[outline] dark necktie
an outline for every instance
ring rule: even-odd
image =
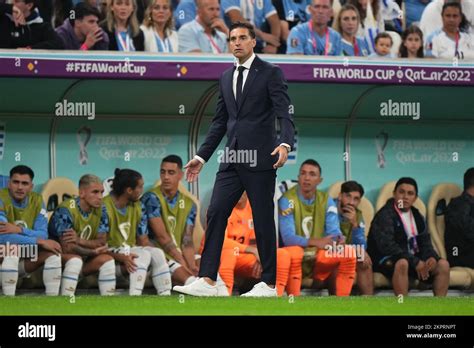
[[[240,105],[240,103],[242,96],[243,77],[243,72],[246,68],[243,66],[239,66],[238,69],[238,73],[236,91],[236,101],[237,105]]]

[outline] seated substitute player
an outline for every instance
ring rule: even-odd
[[[107,214],[108,244],[110,253],[121,266],[116,268],[118,278],[126,274],[130,274],[130,295],[141,295],[144,286],[148,268],[151,262],[151,277],[154,285],[159,295],[170,295],[171,289],[171,277],[165,256],[162,250],[151,246],[147,233],[147,219],[144,205],[139,201],[143,191],[144,182],[141,174],[131,169],[116,169],[110,195],[103,199]]]
[[[49,223],[49,235],[60,241],[63,253],[62,258],[64,266],[61,285],[61,295],[74,295],[81,270],[83,275],[98,274],[98,284],[101,295],[114,295],[116,283],[115,270],[115,262],[112,256],[107,254],[107,230],[105,226],[106,212],[102,200],[104,190],[101,179],[94,175],[86,174],[79,179],[79,196],[63,201],[53,214]]]
[[[413,205],[418,195],[418,187],[414,178],[402,177],[396,183],[392,198],[388,200],[384,207],[377,212],[372,222],[368,238],[368,253],[372,256],[374,272],[379,272],[391,279],[395,295],[408,295],[409,283],[409,278],[417,278],[423,282],[433,283],[433,291],[436,296],[446,296],[449,283],[449,264],[446,260],[439,257],[433,248],[424,218]]]
[[[342,246],[344,252],[329,252],[336,246],[336,242],[342,245],[344,238],[340,230],[337,207],[333,199],[326,193],[316,189],[322,181],[320,164],[311,158],[302,163],[298,177],[298,184],[284,193],[279,200],[279,227],[282,244],[290,254],[291,258],[290,274],[287,286],[287,294],[300,295],[302,277],[312,276],[314,287],[319,288],[323,286],[328,286],[329,292],[338,296],[349,296],[354,280],[356,265],[356,256],[352,246]]]
[[[219,271],[222,275],[226,284],[231,292],[234,284],[234,275],[238,277],[256,279],[260,279],[262,269],[257,247],[251,206],[246,193],[244,192],[231,214],[228,220],[226,235],[224,241],[220,267]],[[282,248],[277,248],[277,269],[276,284],[278,296],[282,296],[287,284],[291,259],[288,251]]]
[[[24,165],[18,165],[11,169],[8,187],[0,190],[0,244],[11,244],[36,246],[39,248],[37,256],[30,259],[20,259],[16,256],[7,256],[3,258],[1,273],[3,294],[11,296],[15,295],[18,278],[26,276],[44,265],[43,280],[47,296],[58,296],[61,278],[61,246],[56,241],[47,239],[47,219],[46,210],[41,196],[32,191],[34,174],[32,169]]]
[[[160,171],[161,184],[143,195],[142,201],[146,209],[149,230],[153,244],[162,248],[168,256],[173,285],[186,285],[195,281],[199,270],[200,256],[195,254],[195,249],[193,241],[193,233],[197,208],[192,199],[179,191],[179,182],[183,179],[182,160],[178,155],[169,155],[162,160]],[[225,297],[227,289],[219,277],[219,293]]]
[[[356,267],[357,279],[357,285],[362,295],[373,295],[373,279],[372,262],[370,257],[366,251],[367,246],[365,234],[365,226],[362,213],[358,208],[364,193],[362,185],[355,181],[347,181],[341,185],[341,191],[338,198],[335,202],[338,209],[340,228],[345,238],[346,243],[357,246],[356,250],[358,254]]]

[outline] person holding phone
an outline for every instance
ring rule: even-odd
[[[74,18],[67,18],[60,27],[56,28],[56,32],[63,43],[64,48],[70,50],[108,50],[109,44],[109,38],[102,29],[98,25],[100,14],[97,8],[91,6],[84,3],[79,3],[74,8]]]
[[[290,253],[291,259],[290,272],[286,290],[288,295],[300,295],[302,278],[313,277],[313,288],[328,287],[330,294],[338,296],[346,296],[350,295],[355,276],[356,264],[356,254],[352,246],[345,245],[345,239],[341,231],[337,206],[333,199],[326,193],[317,189],[318,185],[323,181],[321,167],[319,163],[313,159],[307,159],[300,167],[297,185],[285,192],[279,200],[279,217],[280,245]]]

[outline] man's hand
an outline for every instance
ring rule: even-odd
[[[121,254],[120,261],[121,262],[123,263],[128,273],[133,273],[136,271],[137,267],[136,263],[134,261],[135,258],[139,258],[137,257],[139,256],[133,253],[129,253],[131,254]]]
[[[353,206],[349,205],[345,205],[342,209],[343,213],[341,214],[351,223],[352,227],[352,228],[356,228],[358,226],[357,219],[357,215],[356,210]]]
[[[371,267],[372,266],[372,262],[370,257],[368,253],[364,250],[361,252],[363,253],[362,264],[362,269],[367,269]]]
[[[285,146],[281,145],[279,145],[279,146],[275,148],[273,152],[271,154],[272,156],[277,154],[278,152],[278,160],[273,166],[274,170],[275,169],[282,167],[286,162],[288,157],[288,150]]]
[[[211,25],[211,28],[218,30],[222,32],[228,36],[229,34],[229,30],[222,19],[218,18],[217,18],[215,19],[214,19]]]
[[[0,233],[5,234],[18,234],[22,233],[22,229],[21,227],[11,223],[1,221],[0,224]]]
[[[261,278],[261,274],[262,270],[261,264],[258,260],[253,266],[252,268],[251,277],[258,279]]]
[[[310,238],[308,244],[309,247],[316,247],[319,249],[323,249],[328,245],[332,245],[333,241],[333,236],[329,235],[328,236],[321,238]]]
[[[87,47],[89,49],[91,49],[95,44],[103,39],[103,35],[102,30],[100,27],[93,31],[91,31],[87,34],[86,39],[84,43]]]
[[[416,267],[416,271],[419,279],[424,281],[424,280],[428,279],[429,275],[429,273],[427,269],[426,264],[424,261],[419,261]]]
[[[54,254],[58,255],[63,252],[59,243],[53,240],[38,240],[37,242],[39,246],[43,248],[44,250],[53,252]]]
[[[195,263],[191,265],[188,264],[188,268],[191,273],[193,276],[197,277],[199,273],[199,269]]]
[[[23,13],[18,7],[14,6],[13,5],[12,11],[12,15],[15,26],[17,27],[21,25],[25,25],[26,23],[26,21]]]
[[[101,246],[97,248],[93,249],[94,254],[97,255],[103,254],[108,252],[108,245],[103,245],[105,246]]]
[[[186,170],[186,180],[189,182],[194,182],[198,177],[199,173],[204,165],[198,160],[196,159],[191,159],[184,167]]]
[[[258,29],[256,29],[255,32],[256,32],[256,36],[260,38],[268,44],[272,45],[278,48],[281,44],[279,38],[273,35],[262,31]]]
[[[73,229],[67,229],[69,230],[65,230],[61,237],[61,242],[66,243],[78,244],[80,239],[77,234]]]
[[[426,265],[427,272],[431,272],[436,266],[437,262],[435,258],[433,257],[431,257],[425,261],[425,265]]]
[[[263,53],[268,54],[276,54],[278,48],[275,46],[269,44],[267,45],[263,48]]]

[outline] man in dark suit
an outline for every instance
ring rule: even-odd
[[[274,216],[274,194],[276,170],[284,165],[294,140],[294,125],[289,111],[290,101],[287,91],[286,81],[280,68],[262,60],[253,53],[256,42],[253,26],[246,23],[237,22],[232,25],[229,32],[230,50],[236,58],[235,66],[225,71],[221,77],[216,112],[206,138],[196,155],[185,167],[187,180],[194,181],[204,165],[210,158],[226,133],[228,138],[225,150],[220,152],[219,157],[220,167],[217,175],[207,216],[208,226],[200,266],[199,278],[189,285],[173,287],[175,291],[196,296],[217,296],[217,289],[215,284],[228,217],[245,189],[252,207],[254,226],[262,269],[261,280],[250,292],[243,295],[255,297],[268,296],[276,296],[275,282],[276,274],[276,250],[277,246]],[[275,118],[280,122],[280,138],[276,139]]]

